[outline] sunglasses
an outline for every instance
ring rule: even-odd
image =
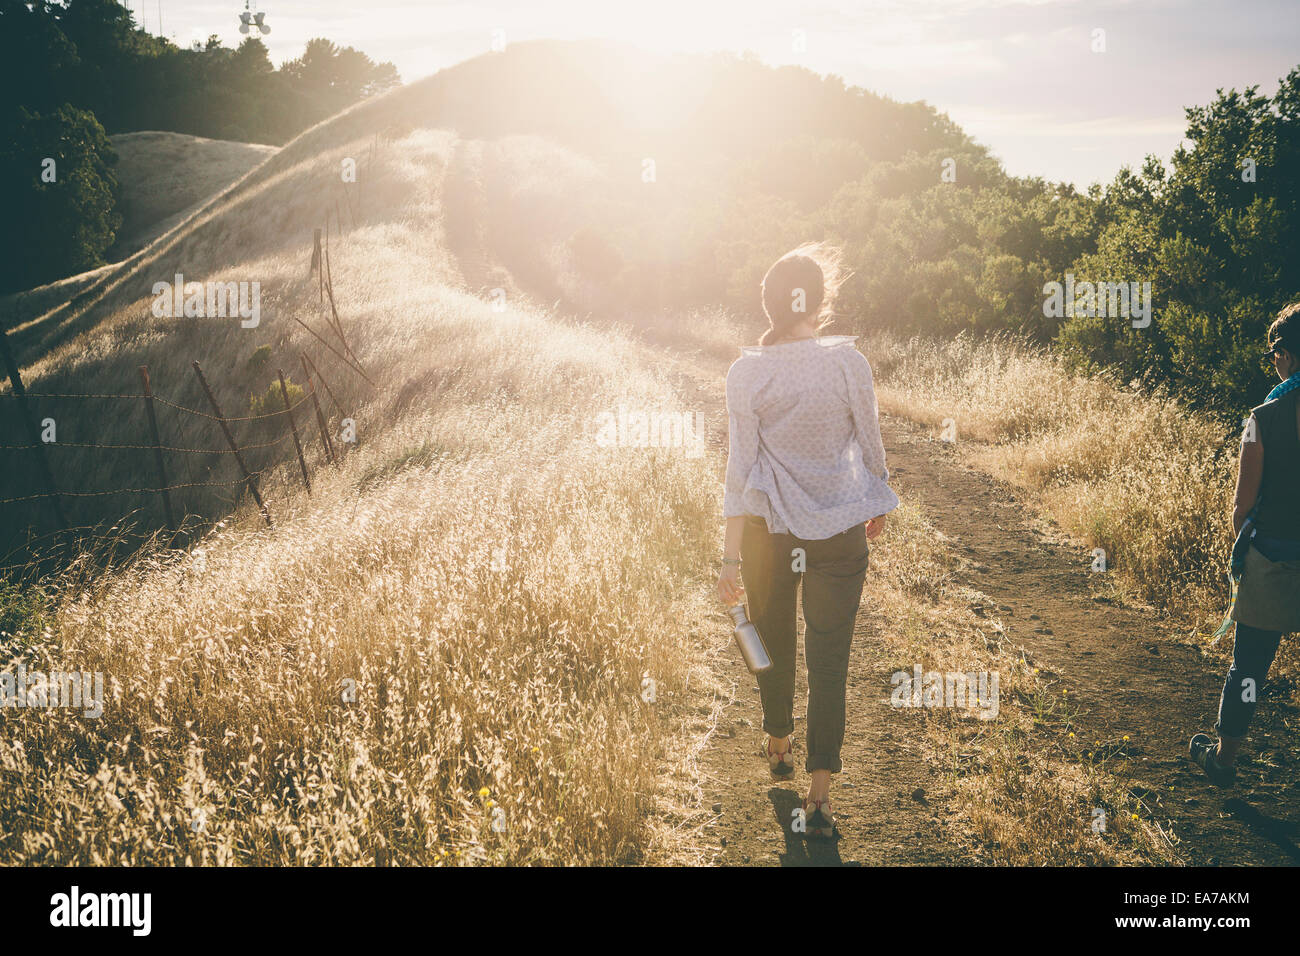
[[[1272,358],[1276,354],[1283,350],[1292,351],[1285,343],[1279,341],[1266,351],[1260,354],[1261,359],[1267,360]]]

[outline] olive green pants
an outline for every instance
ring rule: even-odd
[[[774,738],[792,734],[797,646],[797,601],[801,580],[803,589],[804,643],[808,682],[806,745],[806,770],[841,771],[840,753],[844,737],[846,685],[852,638],[864,584],[869,552],[863,523],[825,540],[803,540],[788,534],[771,534],[762,518],[748,518],[742,541],[742,574],[750,618],[763,640],[774,666],[758,677],[764,716],[763,729]]]

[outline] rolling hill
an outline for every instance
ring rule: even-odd
[[[200,205],[226,188],[276,151],[276,147],[209,139],[171,132],[147,131],[109,136],[118,160],[115,170],[122,188],[119,209],[124,221],[117,240],[106,256],[109,261],[116,262],[143,248],[184,219]]]
[[[918,148],[972,147],[962,134],[926,106],[897,104],[801,70],[776,70],[735,58],[665,58],[599,43],[523,43],[358,105],[299,136],[122,263],[0,302],[0,312],[30,391],[39,394],[138,394],[137,366],[148,365],[157,393],[186,409],[209,410],[190,362],[213,363],[212,385],[221,408],[237,418],[273,385],[278,367],[297,382],[300,350],[315,342],[321,371],[342,408],[369,402],[369,386],[298,323],[320,326],[325,308],[309,270],[313,230],[328,223],[339,312],[359,361],[395,395],[417,387],[403,361],[435,324],[411,319],[427,310],[411,301],[412,288],[438,287],[559,305],[564,312],[626,319],[717,301],[736,266],[748,273],[781,237],[760,239],[731,266],[714,262],[711,234],[688,224],[724,178],[767,149],[781,151],[774,134],[794,122],[794,133],[833,135],[852,147],[838,177],[847,179]],[[262,321],[251,331],[228,321],[155,320],[153,287],[180,274],[184,281],[258,283]],[[48,399],[33,414],[60,422],[63,442],[139,445],[147,431],[143,408],[125,406],[121,416],[72,410],[78,399]],[[154,476],[136,453],[78,461],[75,449],[57,448],[59,472],[98,477],[95,491],[148,486]],[[69,522],[80,527],[133,514],[143,529],[162,525],[161,503],[137,494],[64,499]],[[168,475],[188,474],[192,483],[236,483],[242,475],[216,441],[216,454],[165,461]],[[254,155],[224,145],[168,139],[170,145],[207,150],[219,161],[202,188],[214,185]],[[0,482],[0,500],[44,492],[28,468],[11,470]],[[229,500],[206,495],[185,500],[184,508],[212,519],[229,508]],[[0,430],[0,443],[18,447],[26,438],[12,419]],[[39,506],[23,514],[38,531],[50,531],[48,509]],[[154,218],[188,198],[161,188]],[[794,119],[773,116],[773,104],[803,102]],[[250,452],[254,472],[266,466],[279,449]],[[397,417],[381,404],[372,411],[385,428]],[[163,420],[164,433],[185,427],[181,420]],[[128,196],[148,194],[145,183],[134,184]],[[344,181],[348,164],[355,164],[357,182]],[[720,206],[709,215],[721,223],[729,214]],[[659,174],[646,180],[647,155]]]

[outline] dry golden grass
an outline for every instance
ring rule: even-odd
[[[694,593],[713,542],[717,492],[704,462],[673,450],[599,448],[592,439],[591,415],[619,403],[664,403],[664,389],[637,366],[633,347],[610,336],[521,313],[502,316],[469,299],[461,308],[485,330],[460,339],[479,395],[444,393],[436,409],[410,414],[350,456],[337,473],[319,469],[312,499],[289,493],[290,471],[267,489],[279,522],[268,532],[249,508],[187,554],[157,555],[69,597],[34,650],[46,671],[61,661],[105,674],[112,690],[102,719],[40,709],[6,713],[9,742],[0,752],[0,818],[7,822],[0,857],[5,863],[256,864],[487,862],[602,863],[643,861],[671,851],[658,777],[670,769],[664,750],[695,657],[689,647],[708,613]],[[491,828],[494,806],[504,810],[504,832]],[[343,701],[347,680],[355,681],[356,702]],[[507,382],[523,393],[513,400],[503,394]]]
[[[1001,724],[982,739],[974,732],[951,731],[946,739],[936,734],[931,743],[950,761],[959,805],[972,834],[979,840],[978,861],[994,865],[1031,866],[1165,865],[1180,862],[1176,841],[1155,817],[1159,810],[1109,772],[1106,760],[1092,759],[1061,743],[1069,735],[1069,719],[1058,713],[1056,721],[1035,720],[1035,711],[1027,708],[1019,720]]]
[[[162,239],[102,283],[86,313],[87,327],[78,334],[51,330],[49,348],[39,348],[41,330],[55,319],[32,322],[32,354],[23,373],[30,391],[40,393],[139,394],[138,365],[149,366],[155,394],[189,408],[210,411],[189,362],[199,359],[225,413],[232,416],[249,414],[249,394],[263,394],[282,367],[291,382],[303,382],[298,353],[309,351],[343,404],[360,415],[362,433],[394,422],[419,395],[428,400],[468,367],[472,334],[507,339],[517,327],[495,312],[490,323],[466,318],[482,314],[477,300],[456,293],[454,261],[443,239],[440,191],[445,159],[455,140],[451,134],[422,131],[365,165],[364,218],[341,237],[335,230],[330,247],[333,280],[344,327],[363,364],[381,388],[372,391],[294,320],[299,319],[324,334],[328,307],[319,304],[316,277],[307,275],[313,229],[324,221],[322,198],[334,195],[342,158],[366,154],[362,140],[301,160],[274,176],[258,171],[246,190],[195,217],[186,229]],[[151,473],[137,453],[111,454],[73,447],[75,443],[139,444],[148,441],[148,426],[142,404],[35,400],[33,413],[58,420],[61,444],[49,450],[57,474],[74,477],[70,491],[151,486]],[[153,283],[172,280],[178,272],[188,281],[227,280],[261,283],[261,325],[245,330],[237,319],[153,317]],[[156,496],[121,495],[107,498],[64,500],[71,524],[78,526],[137,512],[144,523],[161,523]],[[211,424],[159,407],[163,444],[222,450],[225,440]],[[239,473],[229,455],[218,452],[205,456],[168,456],[168,472],[177,482],[238,480]],[[206,493],[181,494],[182,507],[208,519],[221,516],[229,504]],[[291,445],[249,452],[249,465],[256,471],[283,457]],[[274,437],[241,425],[235,429],[242,444],[256,444]],[[271,348],[270,360],[254,368],[249,361],[265,345]],[[496,363],[513,366],[509,347]],[[466,376],[462,389],[471,389],[477,376]],[[12,488],[17,495],[37,489]]]
[[[1202,629],[1218,622],[1226,600],[1224,567],[1231,542],[1229,515],[1237,448],[1216,425],[1193,414],[1166,396],[1138,394],[1104,379],[1071,374],[1048,352],[1007,339],[978,341],[964,337],[945,343],[916,339],[904,342],[878,335],[868,347],[878,370],[881,409],[937,428],[951,418],[958,439],[983,443],[975,459],[990,473],[1034,492],[1041,507],[1071,534],[1107,552],[1107,563],[1134,596],[1194,620]]]
[[[225,197],[92,286],[83,311],[30,316],[26,377],[33,392],[132,392],[136,365],[149,364],[158,394],[202,409],[188,361],[200,358],[231,414],[310,348],[358,425],[361,443],[330,469],[311,446],[311,498],[286,455],[253,455],[276,526],[268,531],[248,501],[186,552],[151,551],[103,576],[55,581],[55,607],[17,635],[0,636],[0,669],[102,671],[110,697],[98,721],[67,710],[7,709],[0,755],[0,862],[8,864],[411,864],[659,862],[697,857],[694,752],[678,739],[695,714],[685,697],[707,682],[694,647],[708,628],[726,628],[700,574],[717,547],[720,488],[709,461],[672,449],[600,448],[593,417],[603,409],[680,407],[645,349],[624,333],[563,322],[514,301],[503,312],[460,290],[443,229],[441,187],[454,135],[415,129],[362,166],[360,222],[331,244],[335,288],[350,341],[379,387],[371,391],[324,354],[293,317],[324,330],[314,279],[306,276],[310,237],[345,156],[368,157],[369,129],[394,111],[386,98],[303,135]],[[158,320],[149,315],[150,286],[180,270],[189,278],[262,282],[262,325],[246,331],[234,320]],[[143,418],[97,411],[59,421],[62,436],[88,429],[97,441],[139,441]],[[140,482],[140,456],[114,466],[67,447],[59,475]],[[191,499],[189,511],[219,516],[225,507]],[[255,373],[248,360],[266,344],[272,360]],[[140,502],[106,500],[103,513]]]
[[[209,139],[171,132],[146,131],[120,134],[109,137],[119,160],[115,171],[121,187],[119,210],[124,218],[118,238],[109,254],[110,261],[130,254],[145,246],[193,211],[195,206],[217,194],[277,151],[277,147]]]
[[[1049,352],[1008,339],[936,341],[875,335],[869,343],[882,410],[933,427],[937,436],[945,424],[955,424],[957,440],[977,443],[971,459],[989,473],[1031,491],[1037,506],[1090,547],[1102,547],[1124,591],[1190,623],[1200,644],[1222,615],[1226,597],[1223,569],[1231,540],[1228,516],[1237,450],[1216,425],[1191,413],[1166,396],[1143,394],[1105,379],[1071,374]],[[986,863],[1021,865],[1167,864],[1181,860],[1176,840],[1161,826],[1144,795],[1120,783],[1108,765],[1125,751],[1125,741],[1091,741],[1075,738],[1074,705],[1028,662],[1012,660],[1002,672],[1005,688],[1002,718],[985,728],[940,712],[930,734],[931,757],[949,765],[964,823]],[[974,631],[958,649],[988,643],[989,653],[1003,652],[1001,641],[957,602],[943,611],[942,620]],[[1105,836],[1092,832],[1095,811],[1105,811]],[[1289,672],[1295,664],[1280,654],[1279,669]]]

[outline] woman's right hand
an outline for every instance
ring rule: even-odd
[[[744,590],[740,580],[739,566],[732,564],[724,564],[719,574],[717,585],[717,594],[720,600],[729,607],[733,607],[744,602]]]
[[[869,520],[866,524],[865,534],[868,539],[874,539],[880,535],[884,528],[886,520],[886,515],[880,515]]]

